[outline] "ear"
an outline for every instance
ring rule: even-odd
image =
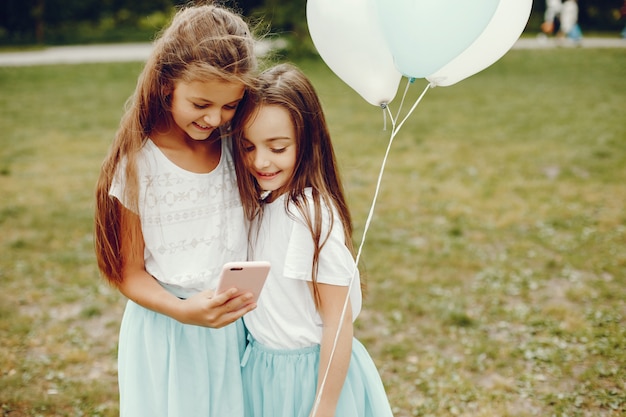
[[[173,86],[169,83],[168,83],[161,86],[161,95],[167,102],[171,102],[171,97],[173,93],[174,89]]]

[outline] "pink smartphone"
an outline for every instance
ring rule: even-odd
[[[216,294],[235,287],[239,290],[237,295],[248,292],[251,292],[254,296],[253,300],[256,302],[261,293],[264,284],[270,269],[270,263],[266,261],[242,261],[238,262],[232,262],[226,263],[223,267],[216,290]]]

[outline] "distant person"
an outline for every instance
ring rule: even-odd
[[[562,0],[546,0],[546,9],[544,13],[544,20],[541,26],[542,32],[549,36],[556,35],[560,29],[560,16],[562,5]]]
[[[257,91],[245,105],[253,111],[242,110],[236,117],[244,119],[235,123],[243,130],[235,136],[235,159],[242,200],[250,227],[250,259],[271,261],[272,267],[256,309],[243,317],[251,339],[241,364],[247,417],[391,417],[392,413],[378,370],[365,348],[353,335],[353,323],[361,309],[361,290],[359,274],[353,257],[351,216],[345,199],[328,128],[319,99],[311,83],[301,71],[289,64],[281,64],[261,74]],[[313,415],[314,403],[319,395],[319,405]]]
[[[180,9],[168,27],[154,43],[154,48],[140,76],[109,153],[102,166],[96,190],[95,242],[98,265],[103,276],[128,298],[119,336],[118,365],[121,417],[242,417],[244,412],[240,362],[246,340],[241,317],[255,307],[250,293],[231,298],[236,288],[215,296],[212,291],[224,262],[247,259],[247,233],[234,170],[230,138],[222,136],[256,74],[254,43],[248,26],[240,16],[221,6],[205,5]]]
[[[581,42],[582,38],[582,32],[578,23],[579,8],[576,0],[567,0],[562,4],[560,16],[560,23],[559,36],[570,40],[577,44]]]

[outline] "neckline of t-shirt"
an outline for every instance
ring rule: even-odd
[[[220,159],[217,165],[212,171],[204,173],[199,173],[187,170],[181,167],[169,159],[157,145],[153,142],[151,138],[147,138],[147,143],[155,150],[158,157],[165,161],[169,165],[178,171],[187,175],[198,176],[208,176],[212,175],[219,170],[223,162],[225,149],[223,139],[221,146]]]

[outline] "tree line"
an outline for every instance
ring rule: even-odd
[[[0,7],[0,44],[11,45],[79,43],[122,41],[147,41],[167,22],[175,7],[189,3],[189,0],[2,0]],[[220,0],[219,3],[238,10],[246,16],[254,20],[259,20],[270,27],[272,32],[284,34],[297,42],[308,37],[305,12],[306,0]],[[619,12],[624,0],[579,0],[580,17],[579,22],[584,31],[610,31],[621,30],[626,22]],[[533,10],[527,30],[537,32],[545,9],[545,0],[534,0]]]

